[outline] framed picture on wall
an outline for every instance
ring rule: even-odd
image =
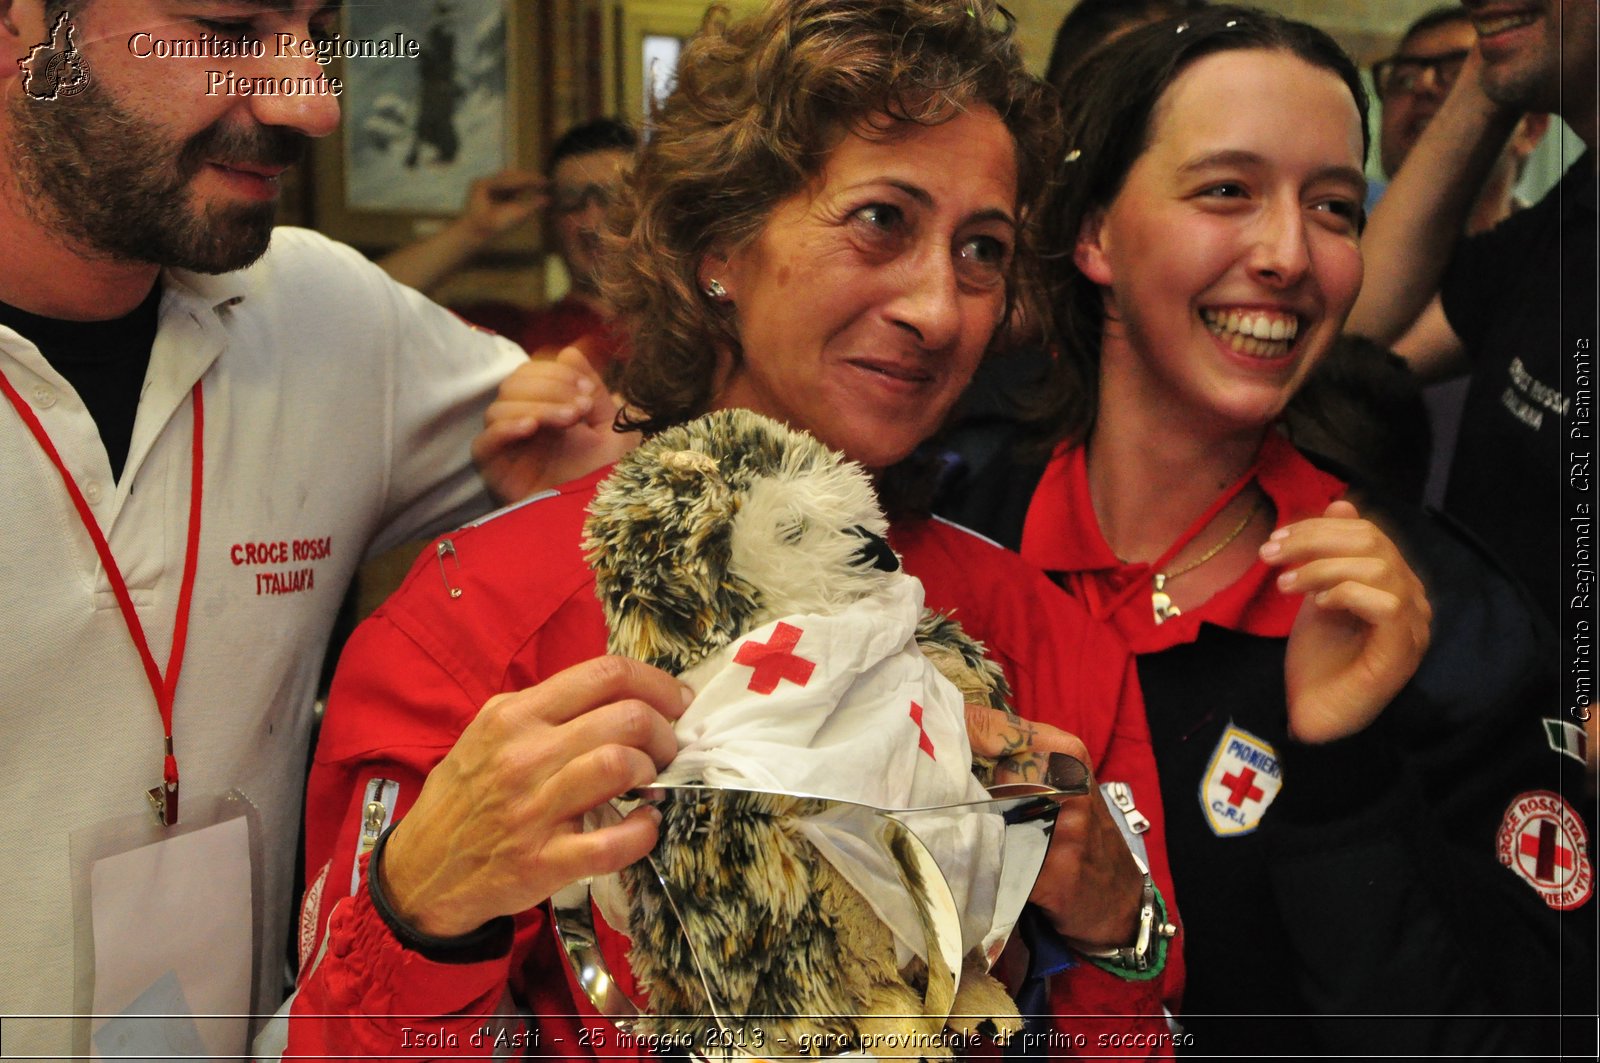
[[[650,105],[665,98],[673,85],[677,59],[682,47],[703,25],[709,4],[703,0],[622,0],[618,30],[622,111],[623,117],[642,126],[647,125]],[[763,0],[725,0],[729,18],[734,21],[761,10]]]
[[[389,249],[430,233],[461,210],[472,181],[510,166],[536,166],[539,159],[537,65],[532,12],[535,0],[387,0],[380,4],[350,4],[343,8],[340,57],[330,72],[343,82],[339,132],[316,145],[314,224],[329,235],[369,250]],[[531,249],[536,239],[531,231],[508,236],[507,250]]]

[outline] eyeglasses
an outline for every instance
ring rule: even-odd
[[[548,209],[553,214],[572,214],[583,210],[591,203],[596,203],[603,208],[609,206],[616,194],[616,184],[591,183],[580,186],[562,186],[558,185],[554,187]]]
[[[1470,52],[1464,49],[1433,56],[1394,56],[1375,63],[1372,69],[1374,80],[1379,96],[1386,98],[1403,93],[1414,94],[1421,84],[1424,73],[1432,70],[1437,91],[1448,92],[1457,79]]]

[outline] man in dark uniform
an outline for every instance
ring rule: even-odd
[[[1525,582],[1546,615],[1554,619],[1570,598],[1561,588],[1567,565],[1560,548],[1567,426],[1575,396],[1573,369],[1596,335],[1596,6],[1592,0],[1538,0],[1510,12],[1489,0],[1467,0],[1479,46],[1373,216],[1363,242],[1368,276],[1348,329],[1391,345],[1426,379],[1473,375],[1444,508],[1484,539]],[[1451,246],[1465,213],[1521,114],[1546,110],[1559,113],[1588,149],[1544,199],[1490,232]]]

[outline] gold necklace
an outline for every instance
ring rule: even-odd
[[[1262,508],[1264,496],[1258,495],[1251,507],[1237,525],[1223,538],[1204,552],[1200,557],[1175,571],[1154,573],[1151,600],[1155,624],[1160,625],[1170,619],[1181,615],[1181,610],[1164,590],[1167,581],[1192,571],[1212,559],[1241,535]],[[1130,563],[1119,557],[1124,564]]]

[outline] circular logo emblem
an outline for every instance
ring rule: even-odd
[[[75,96],[84,91],[89,82],[88,72],[80,54],[74,50],[67,52],[61,52],[51,56],[46,65],[44,81],[47,85],[53,86],[53,98],[70,97]]]
[[[1589,835],[1584,822],[1558,793],[1540,790],[1519,794],[1508,806],[1497,836],[1497,858],[1533,887],[1550,907],[1562,910],[1577,908],[1588,900],[1593,891],[1593,871],[1588,854]]]

